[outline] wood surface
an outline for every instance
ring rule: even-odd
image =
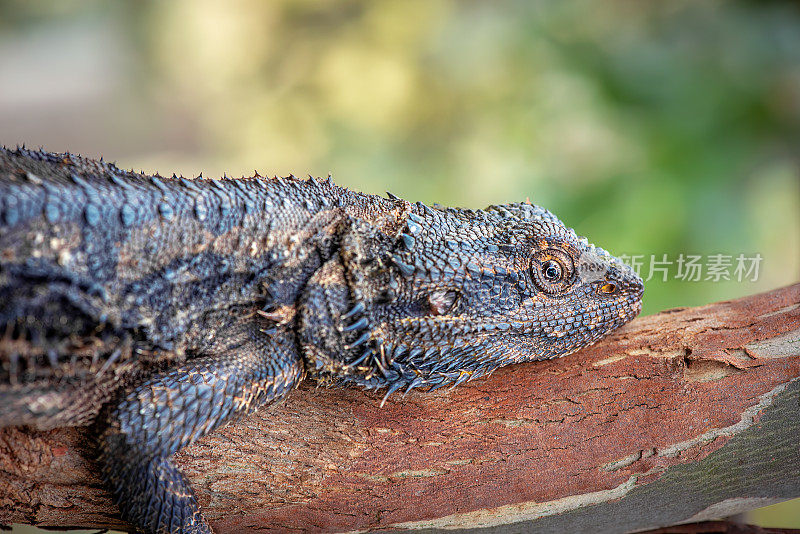
[[[696,308],[671,310],[638,319],[596,345],[562,359],[506,367],[485,378],[446,391],[394,394],[380,407],[382,393],[351,389],[321,389],[308,382],[282,402],[220,430],[178,453],[175,460],[191,482],[207,517],[218,532],[380,531],[591,532],[627,532],[724,517],[800,495],[800,283],[772,292]],[[0,524],[21,523],[51,526],[126,528],[99,477],[90,430],[62,429],[45,432],[11,428],[0,431]]]

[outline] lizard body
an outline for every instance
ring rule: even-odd
[[[354,384],[387,391],[457,384],[509,363],[560,357],[594,342],[640,312],[643,283],[628,266],[576,234],[545,209],[525,203],[471,210],[430,207],[396,198],[360,194],[334,185],[330,180],[285,178],[199,179],[169,178],[124,172],[112,165],[71,155],[0,149],[0,390],[0,426],[21,425],[49,428],[101,421],[100,460],[104,475],[126,520],[144,532],[210,532],[184,479],[170,461],[171,454],[228,421],[283,396],[307,376],[329,385]]]

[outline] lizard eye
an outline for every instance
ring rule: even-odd
[[[451,290],[439,290],[431,293],[428,299],[432,316],[433,315],[445,315],[454,309],[458,298],[458,292]]]
[[[544,250],[537,253],[532,260],[531,269],[531,273],[536,284],[541,290],[548,294],[555,295],[562,293],[569,288],[572,283],[574,276],[574,268],[573,263],[569,255],[562,250],[553,248]]]

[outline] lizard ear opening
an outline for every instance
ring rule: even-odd
[[[428,298],[430,309],[432,315],[445,315],[451,312],[456,307],[460,293],[454,290],[436,290],[431,293]]]

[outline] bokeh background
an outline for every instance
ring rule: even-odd
[[[782,286],[800,280],[800,4],[793,2],[583,0],[496,2],[422,0],[317,2],[301,0],[48,1],[0,0],[0,142],[106,157],[124,168],[190,176],[270,174],[328,175],[341,185],[372,193],[389,191],[410,200],[476,208],[529,198],[551,210],[581,234],[618,255],[643,255],[646,278],[650,255],[674,261],[681,255],[762,256],[758,280],[693,282],[676,279],[677,265],[646,283],[644,313],[738,297]],[[800,502],[755,513],[760,524],[800,527]]]

